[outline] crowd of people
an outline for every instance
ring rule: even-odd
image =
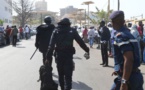
[[[109,57],[113,58],[114,56],[113,43],[114,45],[114,36],[116,32],[117,31],[113,29],[111,22],[108,22],[106,25],[104,21],[103,21],[99,24],[103,23],[104,24],[103,27],[105,30],[104,29],[103,31],[101,26],[97,27],[97,29],[94,27],[93,26],[88,29],[86,28],[88,27],[83,28],[82,33],[83,38],[84,42],[88,42],[90,46],[90,48],[93,48],[93,44],[96,43],[97,45],[96,49],[101,49],[101,52],[103,56],[104,54],[106,58]],[[144,49],[145,43],[145,28],[143,23],[141,22],[143,21],[139,21],[137,26],[137,24],[132,25],[132,23],[124,24],[124,25],[134,37],[138,42],[139,46],[140,60],[141,63],[144,64],[145,64],[145,47]],[[105,50],[105,54],[103,53]],[[106,41],[108,42],[103,42]],[[104,46],[106,47],[103,47]]]
[[[19,28],[15,25],[11,26],[7,25],[5,29],[3,26],[2,33],[4,34],[6,41],[6,43],[7,45],[12,44],[14,46],[16,46],[17,41],[19,41],[21,39],[26,39],[26,40],[30,38],[31,37],[30,30],[30,29],[26,24],[24,28],[21,26]]]
[[[96,30],[94,27],[90,27],[89,31],[86,26],[85,27],[82,34],[82,38],[79,34],[76,29],[71,27],[71,24],[68,18],[61,19],[57,26],[56,29],[52,23],[51,25],[51,17],[47,16],[44,20],[45,24],[41,25],[37,27],[37,32],[36,36],[35,47],[42,53],[43,59],[43,64],[46,69],[50,68],[50,70],[40,74],[40,76],[47,78],[45,80],[41,78],[41,89],[42,90],[50,89],[50,90],[57,90],[57,86],[57,84],[53,81],[52,74],[53,67],[52,66],[52,56],[54,56],[56,64],[57,64],[58,76],[59,76],[58,80],[61,88],[61,90],[71,90],[72,86],[72,77],[75,66],[73,59],[73,55],[75,54],[75,48],[73,45],[73,41],[74,39],[85,52],[84,57],[87,59],[91,58],[90,57],[90,49],[93,48],[94,41],[98,43],[97,49],[101,48],[102,61],[101,65],[104,67],[108,67],[108,56],[114,58],[114,72],[111,74],[117,76],[117,78],[115,78],[114,83],[111,89],[112,90],[143,90],[143,77],[138,67],[140,66],[141,62],[144,63],[145,53],[144,46],[145,40],[143,24],[140,20],[138,27],[137,25],[132,25],[134,26],[128,25],[132,28],[128,28],[125,24],[125,16],[123,11],[114,11],[110,16],[111,22],[106,25],[105,21],[101,21],[99,26]],[[84,43],[88,41],[90,48]],[[56,88],[52,89],[52,85],[56,86]]]

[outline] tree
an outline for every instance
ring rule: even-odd
[[[0,25],[3,25],[4,21],[0,19]]]
[[[108,13],[110,13],[114,10],[110,10],[109,12],[102,10],[104,9],[100,10],[99,10],[97,6],[96,8],[97,12],[92,12],[92,15],[97,18],[97,21],[93,19],[90,18],[91,22],[95,24],[99,24],[101,20],[102,21],[103,20],[107,22],[109,21],[109,17],[108,19],[109,15]]]
[[[20,0],[16,1],[13,1],[12,3],[12,7],[14,10],[18,15],[18,19],[20,23],[21,26],[24,26],[25,25],[27,20],[31,15],[31,13],[33,9],[33,2],[31,2],[28,0]],[[11,4],[11,3],[10,2],[10,4]]]

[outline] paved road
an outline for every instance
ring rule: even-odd
[[[0,47],[0,90],[40,90],[40,82],[36,82],[39,78],[39,68],[42,64],[42,58],[41,53],[37,52],[36,53],[32,60],[30,60],[30,58],[35,49],[34,44],[35,37],[30,38],[32,39],[26,40],[22,40],[22,41],[18,43],[17,47],[13,47],[10,45],[11,46]],[[73,90],[109,90],[115,77],[113,76],[112,78],[111,74],[113,71],[113,59],[110,59],[109,57],[109,67],[105,67],[105,68],[99,65],[101,63],[101,59],[100,50],[95,49],[96,46],[94,46],[93,50],[92,48],[90,53],[91,57],[89,60],[85,60],[84,56],[83,58],[84,51],[81,49],[80,48],[77,43],[74,44],[76,48],[76,53],[74,56],[75,65],[75,70],[73,74]],[[55,63],[53,63],[54,71],[53,69],[54,79],[58,84],[57,79],[58,81],[58,76]],[[144,78],[145,76],[145,64],[143,67],[143,65],[139,68],[141,68]],[[145,84],[144,87],[145,89]]]

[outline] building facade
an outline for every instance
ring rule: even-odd
[[[47,11],[47,2],[44,0],[40,0],[42,1],[37,1],[35,4],[35,10],[38,11]]]
[[[74,6],[68,6],[68,7],[60,9],[60,17],[62,17],[66,14],[70,14],[74,12],[77,12],[78,9],[73,7]]]
[[[3,21],[3,26],[6,27],[6,25],[12,25],[12,0],[1,0],[0,11],[1,11],[0,16],[0,20]]]

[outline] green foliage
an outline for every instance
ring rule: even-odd
[[[99,24],[100,21],[105,20],[107,23],[109,20],[109,13],[112,13],[113,10],[110,10],[109,12],[102,10],[104,9],[100,10],[98,9],[100,8],[96,7],[97,12],[93,12],[93,14],[92,12],[93,16],[97,18],[97,21],[96,21],[93,19],[89,18],[93,24]],[[87,17],[88,17],[88,16],[87,15]]]
[[[3,25],[4,21],[0,19],[0,25]]]

